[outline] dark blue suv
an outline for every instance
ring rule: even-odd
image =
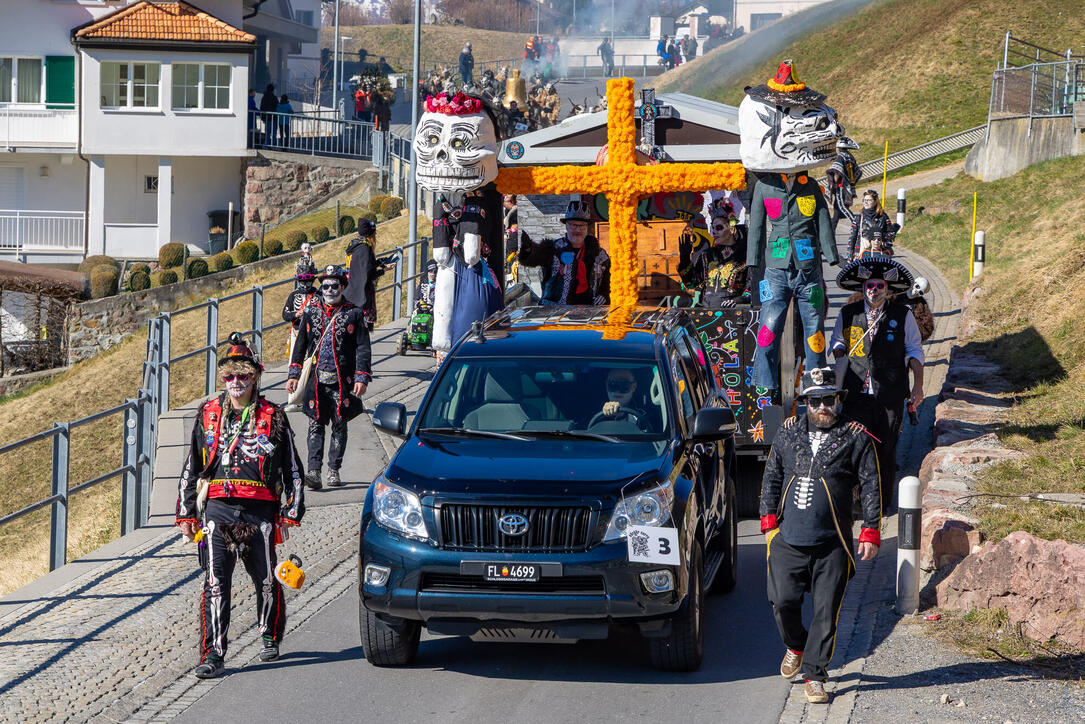
[[[722,398],[697,335],[682,310],[654,309],[622,314],[598,307],[537,307],[502,313],[470,332],[454,347],[432,381],[408,432],[404,405],[384,402],[374,412],[375,425],[406,440],[367,493],[361,520],[359,575],[361,638],[366,657],[374,665],[404,665],[414,660],[423,624],[432,632],[485,639],[546,640],[606,638],[610,624],[634,624],[649,639],[653,664],[667,670],[696,670],[701,663],[703,597],[709,590],[730,591],[736,581],[737,519],[732,475],[735,417]]]

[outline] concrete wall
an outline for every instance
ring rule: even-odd
[[[208,221],[207,212],[219,209],[227,210],[229,202],[233,202],[233,209],[240,214],[242,210],[242,158],[209,158],[178,157],[173,159],[173,201],[170,240],[206,247],[208,243]]]
[[[736,27],[743,27],[748,32],[752,31],[751,19],[752,15],[771,14],[779,13],[784,17],[830,0],[736,0],[735,7]]]
[[[1028,118],[992,119],[987,140],[978,141],[966,157],[965,169],[968,174],[985,181],[993,181],[1008,177],[1034,164],[1060,157],[1085,154],[1085,132],[1074,129],[1072,117],[1033,119],[1030,132]]]
[[[94,49],[83,54],[82,79],[84,91],[82,140],[84,153],[180,156],[245,156],[248,77],[248,54],[106,50]],[[135,61],[160,63],[159,104],[157,108],[102,109],[101,104],[101,64],[107,61]],[[231,107],[227,109],[172,110],[172,63],[219,63],[231,65]]]
[[[13,153],[0,156],[0,166],[22,167],[23,171],[23,209],[33,210],[78,211],[84,209],[85,201],[86,164],[74,154]],[[48,169],[48,176],[41,176],[42,166]]]

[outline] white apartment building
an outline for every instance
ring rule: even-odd
[[[151,258],[169,240],[207,247],[209,211],[241,207],[242,163],[252,152],[247,148],[247,92],[256,79],[280,84],[286,75],[286,57],[299,41],[315,39],[317,30],[295,22],[289,0],[265,4],[257,0],[197,0],[199,7],[180,0],[3,0],[0,27],[0,258],[39,262],[76,262],[88,254]]]

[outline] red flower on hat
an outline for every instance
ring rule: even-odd
[[[471,115],[483,111],[483,105],[481,100],[468,96],[461,92],[457,92],[454,96],[450,97],[445,92],[434,96],[430,96],[426,99],[425,108],[427,112],[449,115]]]

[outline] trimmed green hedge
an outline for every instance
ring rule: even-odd
[[[234,260],[229,252],[221,252],[209,258],[209,265],[211,270],[217,272],[231,269],[234,265]]]
[[[388,196],[382,202],[380,208],[380,214],[386,219],[398,217],[403,207],[403,203],[402,199],[392,196]]]
[[[207,260],[202,257],[195,257],[188,260],[186,267],[186,279],[194,279],[206,276],[209,271]]]
[[[315,225],[309,231],[309,240],[313,243],[321,243],[327,241],[330,237],[329,229],[323,225]]]
[[[356,229],[356,221],[352,216],[346,215],[340,217],[339,222],[338,236],[345,236],[353,233]]]
[[[119,274],[119,270],[106,264],[103,264],[93,268],[90,273],[90,290],[92,299],[97,299],[111,296],[117,293]]]
[[[181,265],[185,254],[185,249],[184,245],[178,242],[170,242],[161,247],[159,253],[159,265],[164,269],[178,267]]]
[[[146,271],[140,270],[136,270],[130,275],[128,283],[129,291],[134,292],[142,291],[150,288],[151,284],[150,276]]]
[[[235,263],[235,266],[239,266],[257,261],[260,256],[260,248],[257,242],[250,240],[245,240],[240,243],[232,250],[231,254]]]
[[[369,211],[375,214],[379,214],[381,210],[381,207],[385,199],[390,198],[389,196],[380,194],[371,198],[368,203],[368,207]]]
[[[140,262],[141,263],[135,263],[130,266],[129,269],[130,274],[133,274],[137,272],[142,272],[150,276],[151,270],[149,264]]]
[[[272,237],[273,238],[266,238],[264,244],[264,258],[269,258],[283,253],[283,243],[280,239]]]
[[[90,275],[93,270],[100,266],[106,266],[119,269],[119,264],[117,260],[110,256],[106,255],[92,255],[83,260],[78,267],[78,271],[85,274]]]
[[[150,276],[151,286],[154,287],[160,287],[175,283],[178,281],[178,276],[175,270],[169,269],[165,269],[154,273]]]

